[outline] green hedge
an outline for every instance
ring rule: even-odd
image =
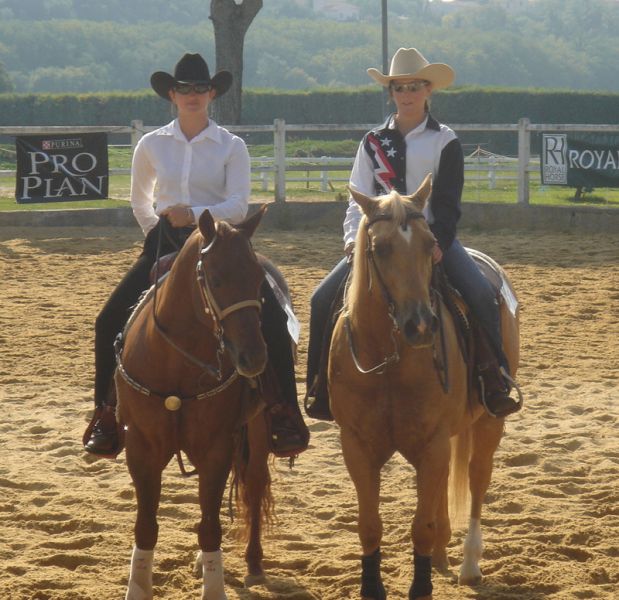
[[[432,113],[444,123],[496,123],[513,124],[523,117],[528,117],[532,123],[598,123],[619,124],[619,94],[553,90],[482,88],[470,87],[438,91],[432,98]],[[65,94],[0,94],[0,126],[105,125],[128,126],[133,119],[141,119],[146,126],[162,125],[171,119],[171,105],[159,98],[150,90],[129,93]],[[383,98],[381,90],[376,87],[333,89],[319,89],[303,92],[272,90],[245,90],[243,98],[243,124],[271,124],[274,118],[282,118],[288,123],[300,124],[323,123],[352,124],[377,123],[382,120]],[[516,154],[517,137],[509,133],[476,132],[460,134],[466,151],[477,145],[494,152]],[[351,133],[342,134],[322,132],[309,137],[325,139],[351,137]],[[253,134],[250,143],[270,143],[270,135]],[[533,136],[532,145],[535,152],[539,136]],[[360,133],[353,133],[353,139],[360,137]]]
[[[547,90],[529,90],[486,88],[457,88],[435,93],[432,102],[432,112],[445,123],[516,123],[519,118],[527,117],[534,123],[619,123],[619,94]],[[148,90],[144,92],[83,94],[0,94],[0,126],[53,125],[128,125],[132,119],[141,119],[146,125],[159,125],[168,122],[171,116],[170,105]],[[274,118],[282,118],[291,123],[370,123],[381,121],[383,103],[381,91],[374,87],[337,90],[321,89],[304,92],[269,90],[246,90],[243,97],[243,124],[271,124]]]

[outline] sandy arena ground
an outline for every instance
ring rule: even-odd
[[[485,582],[477,588],[458,587],[452,578],[434,575],[435,600],[619,599],[619,253],[616,236],[464,232],[462,241],[490,254],[507,268],[522,303],[522,361],[519,377],[526,395],[526,409],[510,419],[495,461],[495,472],[483,518]],[[108,294],[139,251],[138,229],[0,228],[1,311],[0,316],[0,565],[0,600],[116,600],[124,598],[132,541],[135,495],[123,460],[93,460],[83,452],[79,441],[91,411],[93,321]],[[227,594],[232,599],[340,600],[359,597],[359,547],[356,531],[356,498],[341,458],[336,425],[308,419],[312,434],[311,447],[290,471],[283,460],[273,465],[278,524],[265,539],[267,585],[244,589],[243,547],[233,536],[236,526],[223,514]],[[197,549],[197,481],[182,478],[173,462],[165,472],[154,580],[156,598],[182,600],[200,597],[200,581],[193,577],[190,566]],[[280,265],[290,284],[303,327],[298,372],[300,398],[304,370],[309,298],[314,287],[340,256],[339,232],[262,230],[255,245]],[[381,512],[384,520],[383,573],[390,600],[406,599],[411,576],[410,524],[415,504],[412,468],[395,457],[384,470]],[[464,528],[455,526],[449,551],[454,575],[460,562]]]

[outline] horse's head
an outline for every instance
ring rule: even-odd
[[[265,204],[260,210],[240,224],[233,226],[221,221],[215,222],[207,209],[199,219],[199,229],[203,239],[201,254],[201,290],[207,313],[212,317],[215,329],[237,371],[245,377],[255,377],[265,370],[267,362],[267,351],[260,324],[260,291],[264,278],[264,272],[249,241],[267,208]]]
[[[351,194],[364,213],[356,241],[354,273],[366,270],[369,282],[380,289],[388,304],[398,328],[410,345],[423,346],[432,343],[437,324],[437,318],[431,307],[430,294],[430,283],[432,271],[432,255],[435,239],[422,212],[431,192],[431,175],[428,175],[415,193],[410,196],[400,196],[395,190],[384,196],[372,198],[351,189]],[[353,286],[358,284],[353,276]]]

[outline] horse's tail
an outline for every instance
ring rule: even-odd
[[[469,465],[472,447],[472,427],[469,425],[451,439],[451,453],[449,494],[450,514],[452,524],[460,524],[464,523],[467,517],[466,511],[469,492]]]
[[[252,527],[258,527],[260,531],[269,532],[273,524],[273,510],[274,502],[271,490],[271,481],[270,474],[263,484],[263,493],[256,498],[253,491],[256,488],[247,479],[247,472],[246,468],[242,474],[233,469],[233,485],[235,488],[236,505],[242,518],[243,527],[239,529],[239,540],[246,542],[251,535]],[[261,487],[260,484],[256,487]]]
[[[266,432],[264,436],[264,447],[250,444],[250,438],[254,437],[250,431],[248,435],[248,426],[246,426],[238,444],[232,470],[232,481],[230,491],[231,496],[235,501],[236,507],[241,516],[243,527],[239,529],[239,537],[246,542],[256,531],[260,532],[264,530],[269,531],[274,522],[274,501],[271,489],[271,478],[268,461],[269,452],[266,446]],[[261,413],[256,419],[262,419]]]

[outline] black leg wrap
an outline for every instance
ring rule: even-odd
[[[414,552],[414,573],[412,586],[409,591],[409,600],[414,600],[418,598],[431,595],[433,589],[431,579],[431,571],[432,567],[431,560],[431,556],[421,556]]]
[[[362,556],[361,560],[362,564],[362,577],[361,596],[364,598],[370,598],[373,600],[386,600],[386,593],[382,582],[380,573],[381,553],[379,548],[371,556]]]

